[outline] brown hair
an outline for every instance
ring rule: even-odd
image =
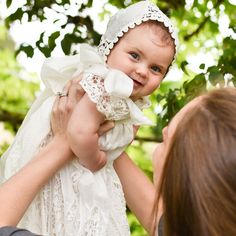
[[[147,21],[142,23],[142,24],[146,24],[155,34],[159,35],[162,43],[167,46],[172,46],[175,52],[175,47],[174,40],[171,35],[168,29],[164,24],[164,23],[153,20],[149,20]]]
[[[213,91],[203,96],[197,105],[189,111],[177,126],[175,133],[171,141],[162,175],[154,211],[156,216],[158,206],[158,202],[162,197],[164,208],[164,228],[166,236],[220,236],[224,235],[231,236],[236,235],[236,88],[227,88]]]

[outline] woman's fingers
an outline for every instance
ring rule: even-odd
[[[69,91],[68,100],[67,105],[68,109],[72,109],[73,111],[73,109],[78,102],[84,94],[85,93],[83,89],[77,80],[73,80],[72,79],[71,84]]]
[[[68,121],[76,105],[85,93],[83,89],[79,83],[82,77],[82,75],[79,76],[74,79],[67,82],[67,83],[61,92],[58,92],[54,102],[52,111],[51,120],[51,124],[52,130],[54,134],[60,132],[65,132],[67,127]]]
[[[64,114],[68,112],[67,106],[69,94],[70,86],[71,88],[72,83],[70,80],[65,86],[63,89],[62,93],[65,95],[61,96],[59,95],[58,111],[59,111],[61,115],[66,115]]]
[[[72,80],[77,82],[81,81],[83,77],[83,73],[80,73],[80,74],[73,76]]]
[[[106,121],[102,124],[101,125],[99,128],[98,133],[99,137],[100,136],[107,132],[113,128],[114,128],[115,125],[113,121]]]
[[[53,134],[60,133],[64,133],[66,129],[70,113],[68,114],[67,106],[68,94],[71,86],[71,82],[68,82],[65,87],[64,87],[62,92],[58,92],[55,98],[55,99],[52,110],[51,117],[51,126],[53,133]]]

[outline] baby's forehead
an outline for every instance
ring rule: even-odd
[[[153,41],[159,42],[161,45],[162,37],[163,32],[162,34],[163,29],[157,25],[155,30],[152,30],[154,29],[148,26],[150,25],[143,23],[139,25],[138,25],[133,28],[130,29],[120,37],[119,38],[117,43],[119,43],[121,41],[126,41],[126,43],[133,44],[131,43],[142,41],[142,39],[148,37],[150,38],[150,42]]]
[[[167,28],[163,24],[159,22],[148,21],[135,26],[135,27],[131,28],[120,37],[119,37],[117,42],[115,43],[117,44],[122,43],[126,45],[127,46],[134,46],[139,47],[140,44],[142,44],[142,41],[145,41],[147,45],[154,44],[159,48],[160,47],[164,49],[165,52],[167,48],[175,54],[175,47],[174,42]]]

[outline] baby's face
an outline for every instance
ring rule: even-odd
[[[108,66],[114,69],[120,70],[130,77],[134,83],[133,91],[131,95],[131,100],[136,100],[144,96],[150,95],[159,85],[163,79],[173,59],[174,55],[174,49],[172,45],[167,45],[161,41],[160,36],[155,32],[153,32],[147,24],[141,24],[133,29],[129,30],[118,42],[112,50],[108,57],[107,62]]]

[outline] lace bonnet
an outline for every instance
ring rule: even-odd
[[[176,55],[178,41],[177,39],[177,35],[171,22],[169,18],[154,4],[147,0],[148,1],[141,1],[117,12],[114,16],[111,17],[108,23],[107,28],[105,33],[102,37],[99,45],[98,46],[98,52],[103,58],[105,62],[111,50],[118,41],[129,29],[133,28],[138,25],[149,20],[155,20],[159,22],[162,22],[169,32],[174,41],[175,47],[175,53]]]

